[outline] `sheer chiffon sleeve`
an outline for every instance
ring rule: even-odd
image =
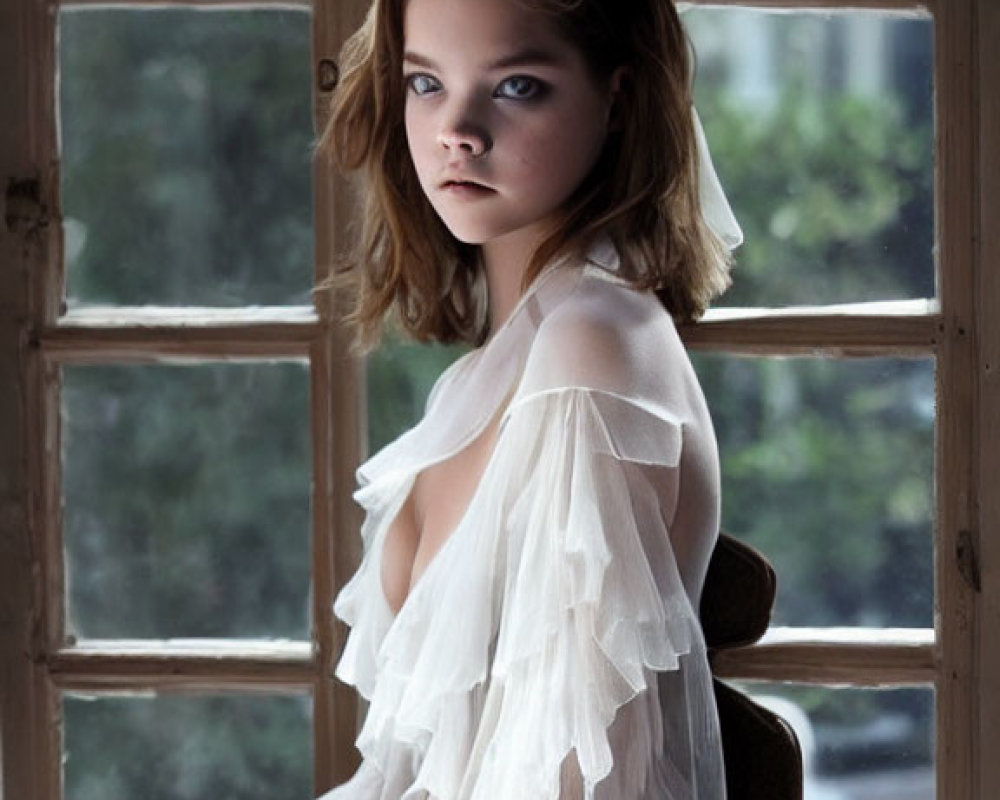
[[[679,575],[661,509],[662,483],[673,480],[679,461],[683,434],[677,421],[636,406],[624,398],[587,388],[567,388],[534,395],[513,407],[507,420],[506,442],[535,443],[521,451],[526,466],[509,488],[509,511],[505,521],[503,607],[483,719],[460,796],[480,798],[722,798],[720,749],[701,630]],[[583,792],[560,786],[560,776],[576,773]]]

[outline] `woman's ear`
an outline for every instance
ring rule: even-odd
[[[608,130],[613,131],[620,131],[624,126],[624,105],[627,92],[627,86],[631,76],[631,69],[626,66],[618,66],[611,74],[608,84],[609,95]]]

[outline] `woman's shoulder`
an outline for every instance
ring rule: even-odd
[[[673,328],[672,318],[652,291],[638,289],[616,274],[599,267],[589,265],[581,268],[581,274],[574,291],[545,318],[541,327],[551,336],[581,334],[585,336],[621,337],[641,326],[663,326]]]
[[[652,291],[637,290],[614,274],[597,267],[585,267],[571,291],[540,320],[526,363],[526,372],[544,376],[550,381],[588,385],[616,390],[633,382],[635,374],[668,368],[671,354],[681,355],[683,351],[672,319]]]

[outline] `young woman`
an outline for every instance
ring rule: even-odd
[[[718,800],[725,796],[722,755],[706,652],[697,616],[699,594],[719,524],[718,456],[710,416],[673,322],[694,319],[728,282],[728,251],[740,238],[713,174],[691,101],[687,42],[670,0],[376,0],[364,25],[346,45],[331,122],[319,146],[347,169],[363,169],[365,207],[353,273],[359,341],[370,346],[389,312],[413,337],[475,345],[437,380],[422,422],[360,466],[357,499],[365,510],[363,563],[336,599],[334,610],[352,628],[336,672],[371,703],[357,742],[364,761],[351,780],[323,797],[327,800],[481,800],[590,799]]]

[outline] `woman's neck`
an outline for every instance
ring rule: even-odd
[[[483,244],[480,249],[482,262],[486,275],[489,297],[490,337],[501,327],[513,311],[521,297],[523,278],[535,249],[541,240],[540,236],[531,234],[525,231],[518,231],[516,235],[499,237]]]

